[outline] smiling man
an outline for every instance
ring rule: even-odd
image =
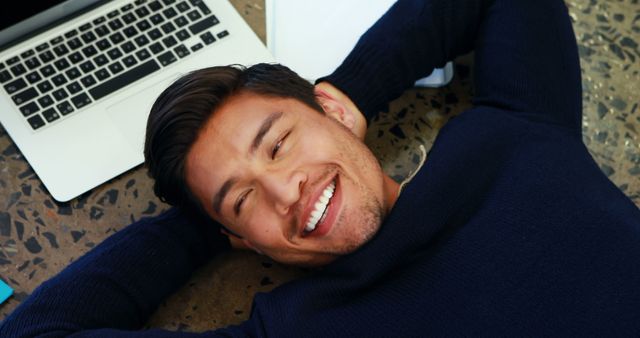
[[[396,199],[399,185],[383,173],[377,160],[362,141],[364,118],[351,102],[326,85],[314,92],[313,87],[287,68],[277,65],[260,64],[247,69],[216,67],[192,73],[168,88],[156,105],[149,124],[147,148],[147,158],[152,175],[165,177],[156,181],[156,192],[177,205],[193,204],[229,229],[235,247],[248,247],[282,262],[310,266],[323,265],[358,248],[375,234]],[[221,103],[199,110],[187,110],[194,105],[193,93],[205,87],[200,100]],[[183,189],[174,189],[182,179],[186,183]],[[299,99],[287,93],[306,93]],[[193,120],[202,127],[194,133]],[[191,139],[184,143],[185,135],[191,135]]]
[[[581,140],[581,78],[575,38],[565,4],[560,0],[400,0],[366,33],[343,64],[314,87],[281,65],[264,65],[207,68],[184,76],[160,95],[150,114],[145,155],[157,195],[177,207],[160,216],[142,220],[119,231],[35,291],[0,327],[3,336],[195,336],[190,333],[155,330],[137,331],[159,304],[209,258],[231,246],[251,249],[285,263],[320,266],[316,273],[255,297],[250,318],[242,324],[205,332],[201,336],[302,337],[525,336],[638,336],[640,325],[640,211],[600,170]],[[475,50],[475,94],[473,107],[445,125],[421,167],[402,187],[385,175],[362,139],[368,119],[422,76],[457,56]]]

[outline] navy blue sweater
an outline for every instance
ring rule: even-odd
[[[256,297],[250,318],[243,324],[207,332],[202,336],[343,337],[391,337],[461,335],[597,335],[638,336],[640,332],[640,210],[602,174],[581,140],[581,81],[575,39],[566,8],[562,0],[431,0],[401,0],[366,33],[341,67],[325,79],[345,91],[369,117],[417,80],[456,56],[475,50],[475,106],[449,122],[439,134],[424,166],[404,189],[377,235],[354,253],[340,258],[311,277],[291,282]],[[127,336],[131,335],[188,337],[195,334],[154,330],[136,331],[164,298],[180,286],[197,267],[229,244],[212,233],[213,226],[172,209],[160,217],[143,220],[123,229],[38,288],[0,327],[0,336]]]

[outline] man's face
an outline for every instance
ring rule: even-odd
[[[353,251],[365,243],[376,233],[389,206],[389,195],[393,182],[384,175],[378,162],[368,148],[343,124],[339,114],[326,115],[315,110],[294,99],[274,98],[243,92],[227,100],[213,115],[201,132],[186,157],[186,171],[187,183],[209,215],[243,238],[245,244],[283,263],[312,266],[326,264],[338,257]]]

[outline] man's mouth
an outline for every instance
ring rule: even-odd
[[[313,232],[317,228],[319,224],[323,222],[327,216],[329,208],[330,203],[334,195],[336,187],[336,179],[334,178],[325,188],[320,194],[317,199],[313,206],[313,208],[305,225],[304,231],[303,232],[305,236]]]

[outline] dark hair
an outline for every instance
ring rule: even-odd
[[[155,180],[154,192],[161,200],[175,206],[194,207],[200,212],[204,211],[186,183],[185,170],[186,155],[196,140],[201,130],[215,111],[219,107],[230,97],[241,92],[249,92],[272,97],[293,98],[318,111],[322,111],[315,98],[313,85],[288,68],[278,64],[267,64],[263,63],[247,67],[236,65],[205,68],[184,75],[162,92],[153,105],[147,123],[144,152],[145,160],[149,175]]]

